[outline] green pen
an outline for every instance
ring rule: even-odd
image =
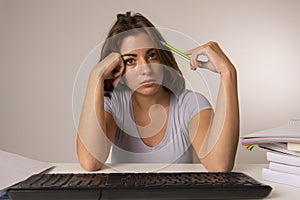
[[[162,44],[169,49],[175,53],[176,53],[181,56],[187,59],[188,60],[192,59],[190,58],[191,57],[187,55],[182,52],[174,47],[162,41],[161,42]]]
[[[173,52],[179,55],[188,60],[192,59],[191,58],[191,57],[177,49],[169,44],[168,44],[165,42],[161,41],[161,44],[168,48],[169,49]],[[208,58],[206,56],[202,55],[200,55],[197,60],[200,62],[208,62]]]

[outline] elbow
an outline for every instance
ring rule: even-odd
[[[103,163],[99,161],[89,154],[80,154],[79,152],[78,157],[78,159],[81,167],[85,170],[90,172],[99,170],[103,167]]]
[[[210,160],[210,162],[204,162],[203,164],[208,172],[231,172],[233,170],[234,166],[234,160],[217,160],[213,159],[215,160]]]
[[[206,167],[207,171],[210,172],[231,172],[233,169],[233,165],[219,165],[215,166],[212,166]]]
[[[100,170],[103,166],[103,163],[102,163],[98,161],[82,160],[80,160],[80,164],[83,169],[90,172],[96,171]]]
[[[214,166],[212,167],[208,167],[206,168],[208,172],[231,172],[233,168],[233,166]]]
[[[99,170],[103,167],[103,163],[98,160],[93,156],[92,156],[90,152],[87,151],[85,147],[82,143],[79,137],[78,136],[77,145],[77,155],[80,165],[84,170],[89,171],[95,171]]]

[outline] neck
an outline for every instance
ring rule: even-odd
[[[156,94],[152,95],[145,95],[137,93],[133,93],[132,100],[133,104],[139,109],[148,111],[151,106],[155,104],[159,104],[165,107],[169,106],[170,93],[167,91],[162,87],[161,88]]]

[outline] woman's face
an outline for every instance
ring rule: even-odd
[[[141,93],[146,95],[153,94],[158,91],[162,87],[163,73],[163,68],[158,59],[155,51],[154,46],[148,35],[144,33],[138,33],[138,34],[125,37],[122,42],[120,49],[120,53],[124,61],[125,69],[124,81],[131,90]]]

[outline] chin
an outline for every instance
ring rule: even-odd
[[[140,94],[147,95],[153,95],[158,94],[159,90],[160,92],[161,86],[159,85],[154,84],[153,86],[143,87],[143,86],[137,89],[135,92]]]

